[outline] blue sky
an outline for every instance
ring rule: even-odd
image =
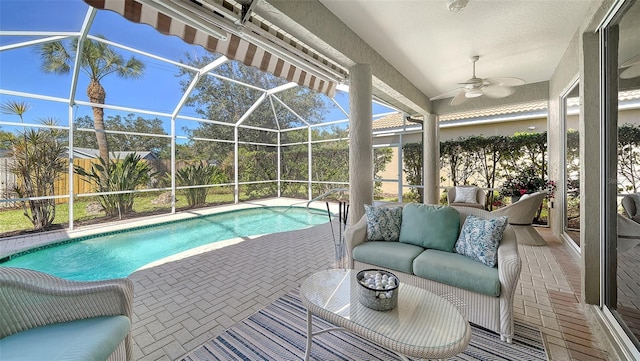
[[[105,77],[102,83],[107,92],[106,104],[150,110],[170,114],[182,95],[175,66],[167,63],[119,49],[125,58],[134,55],[146,64],[144,78],[137,80],[126,80],[113,76]],[[0,0],[0,31],[57,31],[78,32],[81,27],[89,5],[80,0]],[[108,39],[126,46],[139,49],[175,61],[181,61],[187,52],[193,57],[207,54],[206,50],[198,46],[187,44],[177,37],[162,35],[150,26],[130,22],[114,12],[101,10],[97,14],[90,30],[91,35],[103,35]],[[63,98],[69,98],[71,75],[47,74],[40,70],[41,65],[36,46],[0,51],[0,88]],[[35,122],[41,118],[52,117],[60,119],[62,125],[67,125],[68,111],[66,104],[0,95],[0,103],[9,100],[23,100],[34,106],[25,116],[25,122]],[[86,90],[88,77],[80,76],[75,99],[87,101]],[[40,37],[0,36],[0,47]],[[347,118],[335,107],[326,117],[325,122]],[[76,110],[76,117],[91,114],[91,108],[79,106]],[[348,111],[348,97],[344,95],[335,98]],[[16,116],[0,114],[0,120],[19,122]],[[180,114],[198,117],[192,109],[184,109]],[[390,111],[380,106],[374,106],[374,113]],[[118,113],[107,109],[106,115]],[[160,117],[168,125],[169,119]],[[144,118],[153,116],[141,114]],[[8,126],[2,126],[6,131]]]

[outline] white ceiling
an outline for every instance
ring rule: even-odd
[[[481,56],[475,71],[478,77],[519,77],[529,83],[549,80],[574,35],[583,22],[592,2],[587,0],[513,0],[509,1],[487,0],[470,0],[466,8],[458,13],[449,12],[446,0],[411,1],[404,0],[319,0],[331,11],[425,94],[431,98],[457,88],[457,83],[471,78],[472,68],[469,58],[474,55]]]

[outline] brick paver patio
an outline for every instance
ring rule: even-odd
[[[290,290],[298,287],[305,278],[316,271],[333,267],[334,251],[330,225],[324,224],[309,229],[263,236],[247,239],[236,239],[202,247],[153,264],[130,275],[135,287],[133,330],[135,360],[174,360],[179,359],[237,322],[249,316]],[[606,337],[598,337],[601,331],[594,321],[589,309],[580,303],[580,270],[577,256],[569,247],[553,237],[548,229],[538,228],[549,245],[541,247],[519,245],[523,267],[514,305],[516,320],[539,327],[542,332],[549,360],[615,360],[604,341]]]

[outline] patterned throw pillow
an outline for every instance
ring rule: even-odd
[[[367,219],[367,239],[371,241],[398,241],[400,232],[402,213],[402,207],[375,207],[368,205],[364,205]]]
[[[455,186],[455,198],[454,203],[471,203],[478,204],[476,197],[477,187],[465,187]]]
[[[497,250],[507,224],[507,216],[504,216],[491,219],[483,219],[469,214],[466,219],[455,247],[457,253],[464,255],[480,262],[490,267],[495,267],[497,264]]]

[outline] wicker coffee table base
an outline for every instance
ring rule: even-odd
[[[349,332],[348,328],[340,327],[334,327],[314,332],[313,333],[312,326],[312,313],[307,309],[307,339],[304,360],[309,361],[312,344],[313,337],[324,333],[336,331],[345,331]],[[401,360],[406,361],[410,361],[406,356],[392,349],[390,350],[394,352],[398,355]]]
[[[301,286],[301,300],[307,311],[307,338],[305,354],[305,360],[309,360],[314,336],[333,331],[348,331],[396,353],[401,359],[406,360],[410,357],[419,358],[444,359],[452,357],[466,349],[471,338],[471,327],[457,308],[447,300],[428,291],[402,283],[399,289],[398,306],[392,311],[376,311],[365,307],[358,300],[356,272],[349,270],[329,270],[319,272],[308,278]],[[336,326],[313,332],[312,319],[314,315]]]

